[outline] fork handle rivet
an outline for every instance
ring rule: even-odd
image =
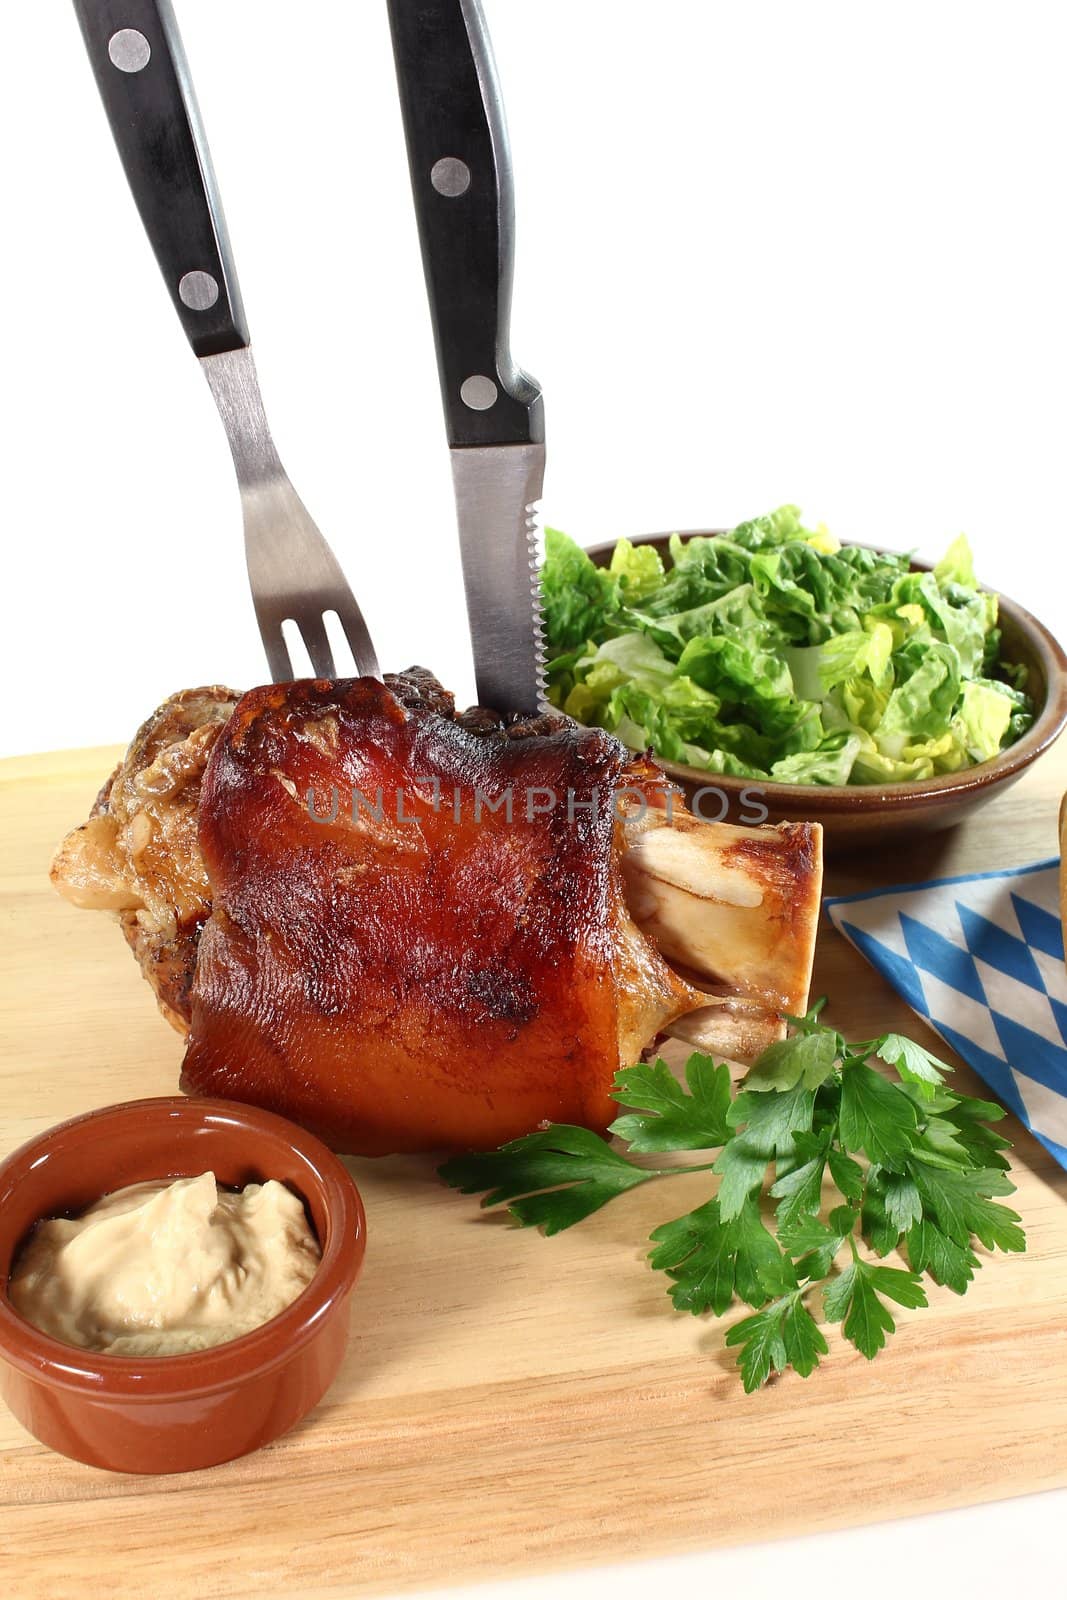
[[[440,195],[450,198],[456,198],[465,193],[470,186],[471,180],[471,172],[469,166],[458,157],[443,157],[436,162],[429,173],[432,185]]]
[[[460,388],[460,397],[468,408],[478,411],[486,411],[494,405],[498,397],[498,390],[494,381],[485,375],[473,375],[464,380]]]
[[[186,307],[195,311],[206,311],[216,303],[219,297],[219,284],[212,274],[204,271],[196,270],[185,273],[180,280],[178,286],[179,298]]]
[[[131,74],[139,72],[147,65],[151,57],[151,47],[145,35],[136,29],[124,28],[115,32],[108,41],[108,55],[113,65],[120,71]]]

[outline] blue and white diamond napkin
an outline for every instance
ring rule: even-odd
[[[1024,868],[949,879],[825,900],[831,922],[986,1081],[996,1098],[1017,1114],[1065,1168],[1067,1164],[1067,972],[1059,905],[1059,861],[1044,861]]]

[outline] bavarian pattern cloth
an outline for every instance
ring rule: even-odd
[[[995,1097],[1014,1113],[1067,1169],[1067,972],[1059,904],[1059,861],[1042,861],[1031,866],[827,899],[824,905],[833,924],[989,1085]]]

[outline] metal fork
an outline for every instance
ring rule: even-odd
[[[225,427],[240,488],[244,525],[246,562],[258,624],[274,682],[294,677],[282,623],[291,619],[297,626],[317,677],[334,678],[337,672],[323,617],[331,611],[337,615],[360,675],[380,677],[378,662],[362,613],[331,549],[295,491],[281,463],[268,427],[250,346],[201,358],[201,364]]]
[[[96,78],[133,195],[186,335],[201,363],[226,430],[241,492],[247,565],[259,628],[274,682],[291,679],[294,673],[282,623],[291,619],[300,633],[317,677],[337,676],[324,618],[335,612],[360,675],[381,675],[363,615],[331,550],[286,475],[273,442],[262,401],[221,204],[180,35],[169,0],[73,0]]]

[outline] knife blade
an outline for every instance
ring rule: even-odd
[[[513,361],[510,348],[510,315],[514,254],[514,211],[511,160],[495,65],[479,0],[388,0],[395,62],[451,458],[463,574],[479,702],[505,713],[533,713],[545,700],[535,507],[542,494],[545,460],[543,408],[539,385]]]

